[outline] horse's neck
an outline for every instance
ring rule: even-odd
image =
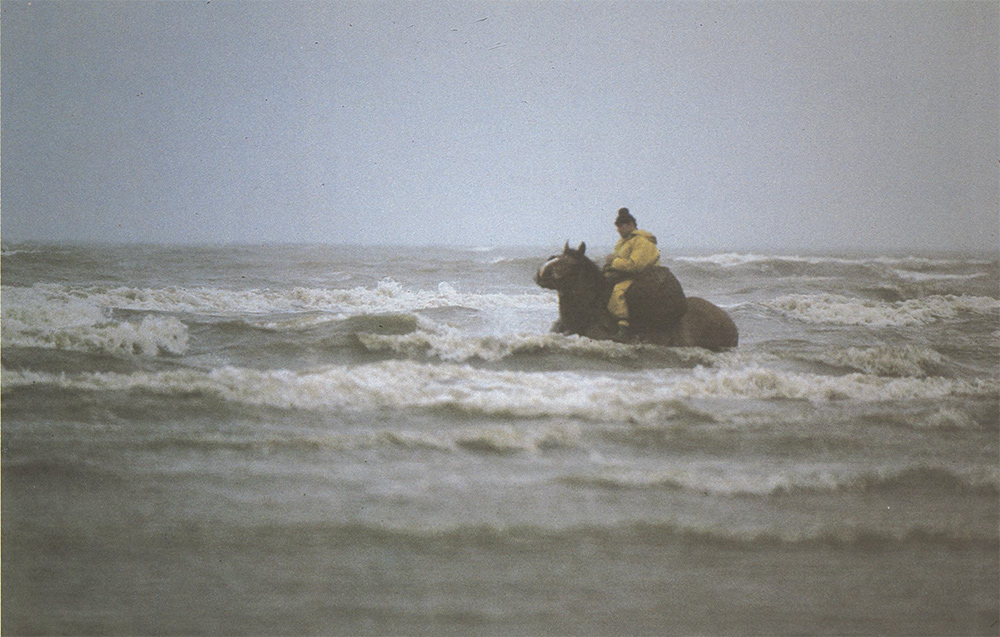
[[[590,312],[587,307],[587,304],[581,302],[581,297],[570,292],[564,291],[560,291],[558,296],[559,302],[559,314],[564,327],[570,331],[576,331],[586,326],[590,319]]]
[[[566,327],[573,331],[583,330],[602,317],[606,310],[612,287],[603,276],[598,273],[594,276],[590,276],[583,279],[572,286],[559,292],[559,303],[560,317]]]

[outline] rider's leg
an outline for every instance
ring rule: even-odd
[[[629,321],[629,313],[624,295],[631,285],[633,280],[627,280],[617,283],[614,287],[608,305],[608,309],[617,322],[617,327],[618,331],[616,337],[620,340],[624,340],[628,337]]]

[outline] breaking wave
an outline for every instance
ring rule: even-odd
[[[391,279],[384,279],[373,288],[359,287],[348,289],[309,288],[232,290],[213,288],[159,288],[103,287],[73,288],[65,285],[43,284],[27,288],[3,287],[4,306],[35,309],[48,305],[90,306],[92,312],[110,308],[114,309],[223,316],[253,314],[261,315],[308,311],[320,311],[346,315],[406,312],[448,307],[491,308],[504,307],[526,308],[552,306],[555,296],[547,292],[525,294],[477,293],[461,292],[449,283],[440,282],[435,290],[411,290]]]
[[[418,546],[431,550],[437,545],[442,550],[452,550],[460,546],[475,546],[478,550],[498,552],[509,555],[525,552],[545,551],[547,555],[565,549],[576,552],[580,546],[605,546],[620,550],[623,546],[700,545],[746,550],[775,548],[780,546],[825,547],[846,550],[888,550],[905,546],[994,549],[997,542],[996,535],[980,535],[960,530],[941,530],[917,526],[893,531],[849,525],[803,529],[768,530],[730,525],[697,526],[673,522],[655,522],[651,521],[601,525],[589,524],[552,528],[530,524],[403,527],[358,522],[333,525],[262,525],[241,532],[266,536],[256,540],[268,544],[294,542],[299,534],[311,538],[325,538],[332,547],[341,548],[352,544]]]
[[[144,449],[159,452],[182,450],[209,452],[222,451],[250,452],[260,454],[336,451],[352,451],[398,449],[447,453],[469,453],[501,456],[524,453],[535,453],[557,449],[570,449],[579,447],[581,434],[579,426],[568,423],[554,423],[542,426],[518,427],[512,425],[459,427],[445,431],[425,431],[398,429],[375,431],[299,435],[258,433],[254,435],[227,435],[215,432],[205,432],[199,435],[175,436],[165,435],[154,439],[136,441],[137,445]]]
[[[989,297],[946,295],[907,300],[893,303],[828,294],[811,295],[793,294],[764,302],[765,306],[791,318],[808,323],[820,323],[881,328],[924,325],[940,320],[957,318],[961,313],[988,315],[1000,309],[1000,300]]]
[[[940,374],[947,363],[946,358],[932,348],[910,345],[905,346],[880,346],[864,348],[851,347],[847,348],[832,348],[813,354],[797,354],[797,358],[819,362],[838,367],[844,367],[879,376],[920,378]]]
[[[883,256],[850,258],[826,256],[768,255],[752,253],[720,253],[703,256],[673,256],[672,261],[700,264],[708,264],[723,267],[733,267],[751,264],[772,263],[806,264],[811,265],[841,265],[860,266],[879,265],[910,269],[921,269],[975,265],[990,265],[997,262],[988,260],[934,258],[909,256],[905,257],[889,257]]]
[[[979,471],[962,476],[944,467],[910,467],[858,473],[850,470],[819,466],[740,469],[728,463],[724,466],[680,466],[662,470],[646,472],[616,467],[607,467],[593,474],[563,476],[559,479],[565,486],[617,490],[645,489],[675,491],[685,490],[700,493],[732,497],[835,493],[882,493],[913,489],[942,492],[991,496],[1000,495],[1000,470]]]
[[[357,338],[369,352],[387,352],[411,358],[431,358],[454,363],[462,363],[476,360],[493,362],[514,358],[537,356],[565,356],[603,361],[633,362],[662,366],[693,367],[697,365],[713,365],[722,356],[700,348],[668,348],[639,345],[626,345],[610,341],[598,341],[582,337],[550,333],[522,333],[499,336],[471,337],[448,327],[423,325],[424,329],[403,335],[360,333]]]
[[[652,422],[670,418],[675,401],[686,398],[831,401],[836,400],[874,401],[1000,396],[1000,382],[993,380],[962,380],[942,378],[888,378],[858,373],[835,377],[762,369],[695,369],[685,373],[647,374],[645,381],[571,372],[531,372],[493,371],[453,364],[423,365],[409,361],[387,361],[354,367],[336,366],[313,371],[261,370],[228,367],[207,371],[189,369],[163,372],[59,374],[14,370],[4,371],[4,393],[26,385],[46,385],[88,391],[117,391],[140,390],[168,395],[198,394],[229,402],[292,409],[340,409],[455,410],[464,414],[519,418],[564,417],[593,420]]]
[[[4,345],[126,355],[155,356],[162,353],[180,355],[186,352],[188,345],[187,327],[178,318],[167,316],[145,316],[139,322],[113,318],[107,309],[90,301],[69,294],[53,300],[45,290],[15,288],[4,290],[0,331]]]
[[[203,288],[73,288],[65,285],[43,284],[28,288],[4,286],[2,290],[2,337],[5,345],[130,355],[154,356],[159,353],[184,354],[188,347],[188,329],[184,321],[212,324],[224,328],[224,320],[236,321],[229,326],[278,331],[302,331],[333,322],[353,321],[366,316],[412,315],[416,312],[466,307],[470,311],[485,309],[551,309],[555,300],[550,294],[464,294],[445,282],[432,291],[407,290],[397,282],[386,279],[373,288],[341,290],[296,288],[285,290],[230,290]],[[155,313],[141,318],[127,314],[137,312]],[[425,320],[421,325],[427,327],[432,324]]]

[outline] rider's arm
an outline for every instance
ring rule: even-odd
[[[627,251],[627,255],[617,257],[611,262],[610,267],[614,270],[621,272],[632,273],[638,272],[655,263],[659,257],[658,249],[654,243],[642,236],[638,236],[631,240],[631,249]]]

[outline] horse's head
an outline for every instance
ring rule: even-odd
[[[567,241],[562,254],[551,256],[539,269],[535,277],[535,282],[543,288],[559,290],[566,286],[568,282],[573,280],[585,267],[593,267],[593,263],[585,256],[586,245],[582,242],[577,249],[570,248]]]

